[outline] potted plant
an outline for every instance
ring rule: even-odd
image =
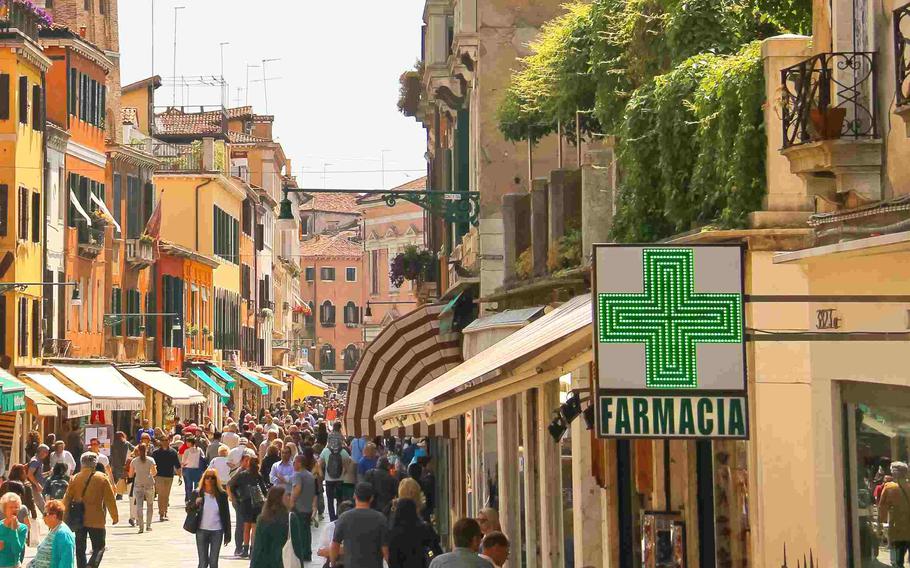
[[[431,251],[419,249],[413,245],[408,245],[403,252],[398,254],[392,261],[389,275],[391,284],[396,288],[401,286],[404,280],[417,281],[419,282],[432,275],[436,259]]]
[[[810,109],[810,119],[813,129],[813,139],[820,140],[839,139],[842,134],[847,109],[844,107],[829,107],[825,108],[820,108],[814,107]]]
[[[153,236],[146,234],[148,233],[144,233],[139,237],[139,241],[143,243],[147,243],[150,244],[154,242],[155,240]]]
[[[186,331],[186,335],[189,337],[195,337],[198,333],[198,329],[195,325],[191,325],[187,327]]]
[[[263,320],[271,319],[273,317],[274,313],[272,309],[268,308],[264,308],[260,311],[260,315]]]
[[[207,327],[209,326],[203,326],[202,329],[202,334],[205,336],[209,336],[210,334],[210,329]]]

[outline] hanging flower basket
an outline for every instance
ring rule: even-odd
[[[293,314],[301,314],[305,316],[308,316],[312,314],[312,310],[310,308],[308,304],[301,304],[303,305],[298,305],[293,308]]]
[[[405,248],[404,252],[398,254],[392,261],[389,274],[391,284],[396,288],[401,286],[405,280],[416,281],[424,281],[433,277],[435,272],[436,258],[430,251],[418,249],[416,246],[410,245]]]

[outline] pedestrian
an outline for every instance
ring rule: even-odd
[[[360,460],[363,456],[364,450],[369,441],[367,436],[361,436],[360,438],[356,438],[350,443],[351,449],[351,456],[355,463],[359,463]]]
[[[325,566],[328,566],[330,562],[334,531],[337,521],[326,523],[322,531],[321,538],[317,551],[317,555],[325,558]],[[353,501],[341,501],[338,506],[338,514],[340,518],[342,516],[355,507]],[[332,564],[332,568],[343,568],[344,564],[340,560]]]
[[[390,516],[397,510],[397,502],[403,499],[408,499],[412,500],[417,504],[418,512],[423,517],[422,512],[425,506],[425,498],[419,484],[413,478],[406,478],[399,483],[398,490],[398,495],[397,499],[393,500],[390,510]]]
[[[390,472],[391,467],[387,458],[384,457],[379,459],[375,468],[368,471],[365,477],[365,481],[371,484],[375,493],[373,504],[374,509],[388,515],[392,500],[397,496],[399,481],[393,477]]]
[[[486,534],[483,539],[481,545],[482,552],[480,556],[488,561],[496,568],[501,568],[509,558],[510,550],[510,543],[508,539],[502,532],[497,531],[493,531]]]
[[[43,491],[47,481],[47,476],[45,472],[44,460],[49,454],[49,447],[43,444],[39,444],[35,453],[30,459],[27,465],[27,477],[32,489],[36,505],[43,514],[45,510],[45,500],[43,495]]]
[[[357,463],[357,474],[358,482],[363,481],[368,471],[375,468],[378,462],[378,453],[377,446],[371,442],[366,445],[363,452],[363,456]]]
[[[151,456],[155,463],[156,473],[154,483],[157,496],[159,521],[168,521],[169,498],[175,476],[181,476],[181,466],[177,453],[170,447],[166,438],[158,439],[159,448],[152,452]]]
[[[354,493],[355,487],[358,481],[357,470],[357,464],[350,456],[346,457],[342,456],[343,466],[343,472],[340,495],[338,499],[342,501],[349,501],[354,502]]]
[[[66,464],[61,462],[55,465],[50,477],[45,484],[43,491],[44,500],[55,499],[62,499],[66,493],[70,479],[66,474],[67,468]]]
[[[223,445],[221,441],[221,432],[217,431],[211,434],[212,438],[205,451],[205,458],[209,465],[210,465],[213,460],[219,456],[220,449]]]
[[[97,455],[98,459],[96,469],[101,472],[106,474],[112,484],[114,483],[113,478],[112,470],[110,466],[110,462],[109,457],[103,454],[101,448],[100,441],[97,437],[90,440],[90,450]]]
[[[74,468],[69,472],[69,476],[75,474],[79,469],[80,459],[84,449],[83,438],[83,428],[81,427],[79,419],[74,419],[69,422],[69,429],[65,436],[66,447],[73,457]],[[93,420],[89,423],[95,423]]]
[[[127,460],[129,455],[133,450],[133,445],[127,441],[126,434],[122,431],[117,431],[112,441],[109,459],[111,466],[111,472],[113,476],[113,482],[115,486],[116,499],[121,500],[128,491],[125,475],[125,469]]]
[[[249,442],[247,438],[243,436],[239,441],[236,447],[230,450],[228,454],[228,463],[231,465],[232,469],[236,469],[241,462],[244,455],[256,455],[249,447]]]
[[[291,492],[291,478],[294,474],[295,470],[293,462],[292,449],[286,445],[281,451],[281,457],[280,461],[272,465],[269,475],[269,480],[272,486],[280,485],[284,487],[287,494]]]
[[[273,465],[281,461],[281,450],[276,442],[268,447],[264,458],[260,458],[261,460],[260,472],[264,479],[266,479],[270,487],[271,485],[270,475]]]
[[[331,449],[327,447],[321,451],[320,457],[322,470],[325,476],[325,489],[330,522],[337,520],[335,505],[338,498],[343,480],[344,470],[344,459],[350,459],[350,456],[344,448],[339,448]]]
[[[297,521],[292,527],[301,543],[302,556],[298,559],[302,562],[311,562],[312,538],[311,526],[313,518],[313,514],[317,506],[317,484],[312,472],[315,461],[312,455],[300,454],[294,461],[295,472],[292,476],[291,504],[293,513]]]
[[[383,560],[389,561],[388,532],[388,522],[384,515],[372,509],[371,505],[374,495],[372,486],[368,483],[359,483],[355,489],[355,508],[339,518],[334,528],[333,541],[331,552],[331,559],[333,563],[343,556],[343,566],[361,568],[383,568]]]
[[[237,447],[240,441],[240,437],[237,432],[237,428],[236,424],[228,424],[222,433],[221,442],[227,446],[231,450]]]
[[[15,464],[9,469],[8,479],[0,485],[0,495],[13,491],[20,495],[24,508],[23,510],[30,514],[31,519],[37,519],[37,512],[36,501],[32,487],[27,478],[27,470],[25,465],[21,464]],[[23,522],[29,523],[28,515],[24,515]]]
[[[492,564],[478,555],[483,536],[479,525],[474,518],[462,518],[457,521],[453,527],[453,538],[455,546],[454,551],[437,556],[431,562],[428,568],[492,568]]]
[[[106,537],[105,522],[107,512],[110,516],[112,523],[116,525],[119,519],[115,498],[110,484],[106,476],[95,471],[97,456],[91,452],[86,452],[81,457],[81,471],[72,480],[63,499],[64,510],[70,512],[70,503],[79,502],[84,503],[84,512],[81,526],[76,526],[69,517],[63,520],[75,531],[77,568],[84,568],[88,565],[97,568],[100,564],[104,553]],[[87,564],[86,559],[86,552],[87,538],[92,542],[92,554]]]
[[[431,559],[442,552],[438,536],[433,528],[422,520],[418,514],[418,507],[416,502],[410,499],[403,499],[398,501],[396,511],[391,520],[391,526],[389,538],[389,568],[425,568]]]
[[[183,474],[185,494],[185,499],[189,500],[192,491],[196,490],[200,478],[202,474],[202,462],[204,455],[201,449],[196,446],[195,438],[187,437],[188,446],[183,453],[181,460],[181,469]]]
[[[237,522],[243,522],[243,542],[239,552],[236,556],[247,559],[250,555],[250,543],[257,517],[261,514],[267,490],[264,480],[260,474],[258,458],[254,455],[249,457],[247,467],[237,472],[227,484],[228,493],[232,501],[238,502],[237,511],[238,515]]]
[[[210,469],[214,469],[218,477],[220,487],[224,488],[230,477],[230,468],[227,457],[229,452],[228,448],[223,444],[219,447],[218,456],[213,459],[210,464]]]
[[[3,514],[3,519],[0,523],[0,568],[16,568],[20,566],[24,558],[28,531],[28,526],[19,520],[22,503],[20,496],[12,492],[6,492],[0,499],[0,510]]]
[[[51,453],[49,459],[51,470],[56,463],[61,462],[67,466],[66,476],[71,476],[75,473],[76,467],[76,463],[73,456],[66,448],[65,442],[61,441],[56,441],[54,447],[54,452]]]
[[[140,535],[146,531],[152,531],[151,527],[157,470],[155,459],[148,455],[148,446],[143,443],[138,446],[138,456],[131,461],[128,468],[129,474],[133,479],[133,498]],[[143,509],[147,507],[147,517],[143,515]],[[145,519],[145,525],[142,524]]]
[[[261,425],[258,425],[255,432],[254,431],[252,442],[254,446],[258,448],[258,455],[261,461],[264,461],[268,451],[278,437],[278,432],[270,431],[263,439],[263,433]],[[258,436],[261,440],[257,445],[256,441]]]
[[[63,522],[64,512],[63,502],[57,500],[50,500],[45,505],[45,513],[43,519],[49,530],[37,547],[34,559],[29,563],[28,568],[72,568],[75,563],[75,536],[71,529]]]
[[[277,485],[270,489],[261,513],[257,519],[251,559],[250,568],[281,568],[283,564],[282,553],[289,536],[289,512],[285,504],[285,497],[286,493],[283,485]]]
[[[502,528],[500,522],[498,511],[495,508],[487,507],[480,510],[476,518],[484,535],[494,532],[501,532]]]
[[[199,490],[193,492],[190,503],[194,503],[197,513],[196,539],[198,559],[198,568],[218,568],[220,550],[223,543],[226,547],[231,542],[231,528],[230,511],[227,494],[222,490],[217,474],[214,469],[207,469],[203,474],[200,481]]]

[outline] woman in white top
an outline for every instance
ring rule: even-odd
[[[188,447],[184,451],[181,457],[181,466],[184,478],[185,494],[185,500],[190,500],[192,492],[196,490],[202,474],[202,461],[204,457],[204,453],[196,444],[196,440],[192,438],[187,438]]]
[[[222,490],[216,471],[208,468],[204,473],[200,481],[200,490],[193,493],[191,503],[195,506],[197,514],[196,538],[199,568],[218,568],[218,561],[222,542],[226,545],[230,543],[231,538],[230,519],[230,510],[226,493]]]
[[[140,534],[146,531],[151,531],[151,523],[153,515],[153,506],[155,494],[155,483],[154,479],[157,474],[156,464],[153,458],[148,455],[148,445],[144,443],[137,447],[138,455],[129,462],[128,469],[128,476],[133,478],[133,498]],[[145,526],[143,522],[143,505],[147,506],[147,516]]]

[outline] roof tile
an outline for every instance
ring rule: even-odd
[[[332,235],[318,235],[302,242],[301,246],[301,257],[312,257],[316,256],[327,257],[360,257],[363,253],[363,249],[360,243],[350,240],[356,234],[350,231]]]
[[[313,198],[300,206],[302,210],[344,213],[355,215],[359,214],[357,210],[357,200],[359,196],[357,194],[343,193],[315,193],[307,195]]]

